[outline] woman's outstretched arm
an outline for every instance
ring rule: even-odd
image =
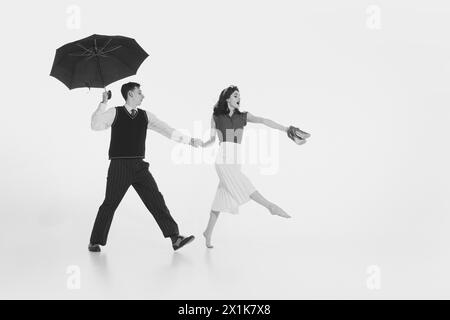
[[[257,123],[261,123],[271,128],[280,130],[281,131],[286,132],[288,131],[288,127],[283,126],[279,124],[272,120],[261,117],[255,116],[248,112],[247,115],[247,120],[248,122]]]
[[[212,115],[211,122],[210,139],[204,142],[203,141],[202,147],[207,147],[214,143],[216,139],[216,128],[214,119],[214,115],[213,117]]]

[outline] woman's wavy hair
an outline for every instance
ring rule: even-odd
[[[214,110],[213,112],[214,116],[222,115],[225,114],[229,114],[230,110],[229,111],[227,100],[231,95],[233,93],[236,91],[240,92],[239,91],[238,87],[232,85],[222,90],[219,96],[219,98],[217,102],[214,106]],[[242,113],[239,109],[235,109],[234,113],[240,114]]]

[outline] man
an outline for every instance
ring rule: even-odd
[[[110,164],[108,171],[105,199],[99,208],[92,232],[88,249],[92,252],[101,252],[100,246],[105,246],[114,213],[131,184],[134,188],[158,224],[164,236],[171,239],[173,249],[177,250],[193,240],[194,236],[185,237],[180,235],[177,224],[172,217],[153,177],[148,169],[149,163],[143,160],[145,156],[146,129],[154,130],[178,142],[185,143],[197,147],[201,145],[201,140],[187,137],[160,120],[153,114],[137,107],[141,105],[144,96],[138,83],[130,82],[122,85],[121,92],[126,102],[125,105],[106,110],[108,98],[108,93],[104,92],[102,101],[91,117],[91,129],[96,130],[105,130],[111,127],[111,137],[109,151]]]

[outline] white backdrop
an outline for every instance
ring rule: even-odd
[[[263,298],[286,299],[315,298],[449,298],[449,218],[450,200],[449,139],[450,47],[448,39],[450,8],[448,1],[355,1],[197,1],[18,1],[3,4],[0,22],[2,39],[1,82],[3,104],[1,138],[0,298],[195,298]],[[101,98],[101,89],[69,89],[49,75],[56,47],[95,33],[128,36],[136,39],[149,54],[137,75],[110,85],[113,95],[110,106],[123,104],[119,87],[126,81],[138,81],[146,97],[142,106],[173,126],[196,136],[195,127],[207,138],[212,106],[223,88],[233,83],[241,89],[242,109],[287,125],[296,125],[313,135],[302,147],[264,127],[249,123],[248,127],[276,140],[270,157],[275,170],[265,175],[262,163],[243,166],[244,170],[260,192],[294,216],[291,220],[276,219],[255,203],[243,205],[240,216],[221,215],[214,236],[215,249],[207,251],[201,240],[218,179],[211,163],[175,163],[172,154],[177,144],[154,132],[147,134],[147,162],[183,234],[196,234],[196,242],[175,255],[132,187],[115,214],[108,245],[99,256],[91,256],[86,250],[93,221],[104,196],[108,159],[109,131],[95,132],[90,129],[90,117]],[[70,285],[74,275],[81,277],[77,285]]]

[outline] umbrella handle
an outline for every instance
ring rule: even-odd
[[[112,96],[112,94],[111,90],[108,90],[108,92],[104,86],[105,93],[106,91],[108,94],[108,100],[110,100]]]
[[[102,70],[100,63],[99,57],[97,55],[96,57],[98,69],[101,79],[101,80],[103,84],[104,85],[104,81],[103,77]],[[110,100],[112,96],[112,94],[111,90],[108,90],[108,100]],[[106,93],[106,87],[104,86],[104,89]],[[96,49],[96,41],[95,43],[95,47]],[[94,50],[98,51],[97,50],[97,49]]]

